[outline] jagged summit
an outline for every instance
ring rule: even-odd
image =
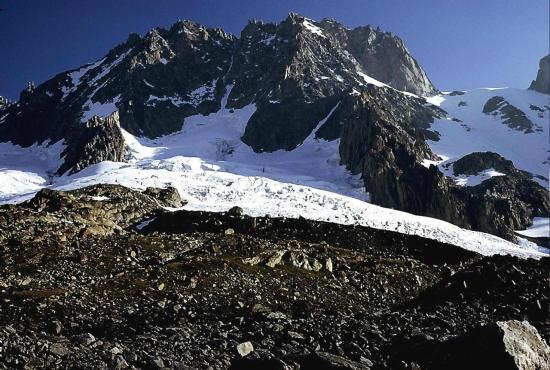
[[[279,23],[249,22],[237,37],[217,28],[208,28],[192,21],[179,21],[167,29],[156,28],[141,36],[134,34],[94,63],[62,73],[40,85],[26,90],[17,103],[8,107],[0,117],[0,140],[24,147],[51,146],[57,160],[48,162],[47,174],[73,174],[103,161],[124,161],[149,169],[173,157],[200,157],[204,160],[235,161],[245,166],[281,166],[294,181],[319,180],[321,188],[336,184],[347,192],[351,183],[362,182],[373,203],[417,214],[440,218],[458,225],[495,234],[513,240],[515,231],[527,228],[535,217],[547,217],[550,207],[544,189],[538,184],[547,181],[547,171],[543,162],[546,151],[545,127],[539,123],[548,116],[547,105],[538,94],[527,91],[516,94],[486,92],[470,94],[439,94],[399,37],[369,26],[350,29],[333,20],[316,21],[293,13]],[[511,161],[529,175],[519,177],[486,169],[471,179],[458,178],[447,167],[469,153],[492,151]],[[538,161],[516,150],[517,145],[541,153]],[[486,114],[483,105],[498,100],[507,103]],[[496,208],[500,216],[486,221]],[[486,193],[500,193],[498,202]],[[362,179],[346,181],[352,175]]]
[[[320,23],[322,28],[327,29],[339,42],[358,62],[365,71],[372,77],[397,89],[423,96],[436,94],[437,90],[419,64],[412,56],[401,39],[389,32],[381,31],[379,27],[363,26],[352,29],[347,28],[334,20],[324,20]]]
[[[422,95],[434,93],[434,86],[426,85],[423,70],[406,67],[415,59],[396,40],[399,51],[387,51],[393,58],[390,67],[382,68],[386,54],[379,51],[385,46],[359,48],[362,39],[349,34],[346,28],[336,22],[331,26],[344,30],[345,36],[335,34],[324,22],[316,22],[292,12],[287,18],[278,24],[251,22],[243,30],[238,38],[218,28],[208,28],[191,21],[178,21],[168,29],[155,28],[143,36],[131,34],[125,42],[115,47],[103,58],[96,62],[59,75],[37,87],[32,94],[26,92],[19,103],[10,113],[0,131],[0,141],[10,141],[26,146],[49,139],[55,141],[66,137],[65,133],[96,115],[106,116],[118,109],[122,126],[134,135],[156,137],[178,131],[185,117],[197,114],[207,114],[220,110],[222,98],[229,83],[233,86],[227,105],[237,108],[254,103],[260,108],[244,138],[256,150],[292,149],[305,137],[323,115],[327,113],[336,97],[348,88],[359,88],[366,83],[364,76],[374,74],[390,86]],[[260,137],[254,132],[272,126],[269,121],[282,118],[299,127],[297,132],[287,132],[288,128],[274,128],[277,132],[268,132]],[[30,128],[21,133],[22,125]]]

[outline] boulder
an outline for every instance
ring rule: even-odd
[[[550,368],[550,348],[541,337],[536,328],[526,321],[508,320],[510,321],[500,321],[472,330],[464,335],[441,342],[432,339],[418,343],[411,343],[407,350],[408,354],[404,357],[404,361],[413,361],[419,364],[422,369],[447,369],[451,370],[466,369],[533,370],[544,370]]]
[[[253,344],[249,341],[241,343],[238,345],[237,346],[237,351],[240,356],[243,357],[247,356],[249,354],[254,351],[254,349]]]

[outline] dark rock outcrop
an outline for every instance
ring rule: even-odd
[[[1,115],[3,111],[7,109],[10,104],[11,106],[11,102],[7,99],[1,96],[0,97],[0,113]]]
[[[103,118],[95,116],[86,123],[81,130],[77,130],[67,140],[69,144],[62,154],[65,158],[63,165],[59,168],[58,173],[62,174],[68,171],[71,174],[79,171],[91,165],[104,161],[111,161],[120,162],[124,161],[126,151],[125,148],[124,138],[120,130],[118,113],[116,112],[110,116]]]
[[[525,132],[526,134],[534,132],[535,127],[532,121],[526,116],[524,112],[511,104],[502,97],[500,96],[494,96],[486,102],[483,108],[483,113],[490,115],[499,116],[502,118],[502,122],[512,129]],[[537,131],[542,130],[542,128],[536,127]]]
[[[166,207],[175,208],[179,208],[188,203],[181,199],[179,192],[174,187],[160,188],[148,187],[143,193],[155,199],[159,202],[161,206]]]
[[[539,68],[536,79],[532,81],[531,85],[530,85],[529,89],[537,91],[546,94],[550,94],[550,55],[547,55],[540,60],[539,64]]]
[[[337,103],[343,91],[352,86],[361,86],[364,82],[359,74],[361,67],[353,57],[344,52],[336,40],[323,30],[320,24],[292,12],[288,18],[276,26],[257,23],[251,23],[244,29],[239,42],[233,69],[229,77],[235,81],[228,103],[229,107],[237,107],[255,102],[257,110],[248,123],[242,140],[256,151],[292,150],[302,142]]]
[[[550,204],[545,189],[532,180],[530,176],[514,168],[512,163],[503,158],[490,155],[470,155],[458,161],[458,169],[474,162],[482,167],[492,164],[507,169],[508,175],[492,178],[475,187],[458,187],[451,178],[447,178],[436,166],[425,167],[421,164],[424,159],[435,159],[425,140],[427,130],[434,117],[443,114],[433,107],[422,105],[422,99],[405,98],[400,93],[385,91],[381,97],[380,89],[365,89],[361,94],[348,95],[334,114],[317,133],[327,138],[341,137],[340,154],[343,163],[354,173],[362,174],[366,188],[370,192],[373,203],[422,215],[439,218],[463,227],[495,234],[511,240],[515,238],[513,230],[529,227],[534,216],[546,217],[550,212]]]
[[[476,152],[466,155],[453,163],[453,174],[457,176],[462,174],[467,175],[476,175],[485,170],[491,169],[491,168],[503,173],[512,175],[519,174],[519,171],[514,167],[513,162],[493,152]]]
[[[503,237],[510,240],[516,239],[512,230],[522,230],[530,226],[534,217],[548,217],[550,213],[550,202],[547,190],[522,173],[518,175],[496,176],[484,181],[477,186],[458,189],[467,211],[465,219],[472,229],[483,231]]]
[[[78,236],[83,237],[89,237],[99,235],[105,236],[123,233],[137,222],[155,214],[163,207],[178,207],[184,204],[176,189],[169,187],[165,189],[149,188],[143,192],[129,189],[119,185],[100,184],[91,186],[72,192],[64,192],[56,191],[45,188],[39,191],[32,199],[17,206],[19,211],[17,222],[7,228],[5,223],[1,225],[2,231],[0,238],[0,245],[16,238],[20,243],[39,242],[49,239],[61,240],[66,242]],[[65,223],[65,227],[60,227],[60,218]],[[0,223],[6,222],[4,217]],[[37,214],[41,216],[32,217]],[[9,206],[6,212],[10,211]]]

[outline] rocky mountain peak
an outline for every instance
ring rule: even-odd
[[[298,13],[296,12],[289,12],[286,19],[282,22],[286,22],[288,21],[293,23],[297,23],[304,19],[304,17]]]
[[[293,105],[321,104],[322,108],[314,108],[316,114],[304,119],[311,120],[300,135],[288,143],[282,143],[266,134],[263,145],[251,142],[256,150],[292,149],[306,137],[318,118],[329,109],[321,99],[333,100],[349,87],[365,85],[363,74],[379,79],[396,88],[418,93],[433,92],[422,69],[409,67],[417,66],[401,43],[389,47],[402,52],[383,52],[383,42],[375,43],[372,39],[377,31],[368,31],[370,36],[362,36],[366,31],[354,33],[335,21],[316,22],[293,12],[279,24],[252,21],[243,29],[239,39],[219,29],[212,29],[190,21],[178,21],[168,29],[156,28],[142,36],[131,34],[125,42],[117,46],[99,61],[59,75],[36,88],[34,94],[25,94],[25,114],[16,112],[8,118],[8,125],[0,133],[0,140],[12,140],[25,145],[31,145],[37,138],[20,139],[20,121],[35,121],[41,135],[40,140],[47,139],[46,122],[57,122],[57,139],[61,138],[65,129],[85,122],[97,112],[105,116],[116,110],[120,112],[121,126],[133,134],[154,137],[180,130],[186,117],[197,114],[207,114],[220,110],[222,97],[228,85],[234,86],[227,102],[227,107],[236,108],[253,103],[261,106],[258,111],[271,110],[269,120],[274,119],[273,110],[281,109],[281,122],[294,122],[288,118],[289,110],[276,102],[294,101]],[[389,67],[384,62],[387,55],[394,56]],[[37,114],[30,118],[28,106]],[[361,39],[365,39],[365,47],[361,49]],[[50,115],[39,114],[47,110]]]
[[[419,64],[412,56],[400,38],[389,33],[368,27],[358,27],[348,32],[348,49],[366,71],[373,77],[397,89],[414,93],[418,95],[434,95],[437,91]]]
[[[1,96],[0,97],[0,112],[6,109],[11,104],[9,100]]]
[[[414,59],[402,40],[389,32],[382,31],[379,27],[375,28],[369,25],[350,29],[334,20],[326,19],[318,23],[319,27],[336,39],[341,48],[351,54],[365,72],[370,76],[382,82],[399,90],[410,92],[422,96],[436,95],[437,90],[429,79],[427,75],[418,62]]]
[[[82,147],[87,142],[88,134],[109,131],[85,125],[96,114],[104,118],[118,111],[120,126],[134,135],[153,138],[176,132],[185,126],[187,116],[206,115],[219,111],[222,106],[222,97],[229,92],[226,108],[240,108],[254,103],[256,111],[247,124],[241,140],[257,151],[293,150],[304,140],[346,93],[372,82],[369,76],[379,79],[396,88],[418,93],[433,91],[425,82],[427,78],[412,58],[400,40],[368,27],[353,31],[332,20],[317,22],[292,12],[279,24],[250,21],[238,38],[219,29],[208,28],[192,21],[178,21],[168,29],[156,28],[141,36],[132,33],[125,42],[117,46],[96,62],[61,74],[37,87],[32,94],[26,94],[20,105],[9,112],[0,130],[0,140],[27,146],[37,142],[65,140],[70,147]],[[66,155],[63,170],[74,168],[79,151],[75,149],[73,161]],[[120,145],[116,145],[112,158],[120,158]],[[384,51],[385,39],[391,51]],[[101,153],[96,160],[106,157]],[[86,158],[83,163],[93,163]],[[386,65],[387,55],[391,63]]]
[[[158,29],[153,29],[143,38],[144,44],[144,48],[142,58],[138,59],[138,63],[141,63],[146,65],[160,63],[167,64],[175,55],[175,54],[170,47],[167,41],[160,34]]]
[[[425,98],[408,94],[429,95],[437,91],[399,37],[370,26],[350,29],[333,20],[315,21],[293,12],[279,24],[250,21],[239,37],[189,21],[179,21],[168,29],[156,28],[142,36],[134,34],[96,62],[60,74],[22,95],[19,102],[0,115],[0,142],[9,141],[22,146],[30,146],[36,143],[62,143],[65,147],[57,173],[75,172],[100,161],[128,161],[122,128],[131,134],[139,137],[156,138],[174,133],[185,135],[194,129],[197,121],[211,115],[229,122],[238,122],[238,129],[232,132],[231,146],[247,146],[255,152],[293,151],[312,137],[329,141],[340,164],[361,177],[373,203],[417,214],[440,218],[462,226],[492,233],[513,239],[513,230],[529,226],[532,218],[546,216],[550,209],[544,189],[514,171],[509,171],[515,178],[494,179],[478,188],[462,189],[436,166],[426,166],[424,161],[435,162],[441,159],[431,151],[430,140],[439,140],[440,133],[430,126],[445,118],[454,123],[462,122],[433,105]],[[539,129],[521,111],[502,97],[492,97],[482,111],[518,131],[535,135]],[[505,195],[508,212],[501,211],[497,222],[488,216],[498,205],[485,194],[494,191]],[[537,114],[544,116],[546,107],[537,102]],[[491,219],[487,224],[479,224],[480,219]],[[483,158],[484,163],[497,163]],[[508,191],[505,183],[513,183]]]
[[[141,36],[137,33],[130,33],[125,43],[123,43],[127,45],[130,47],[136,46],[137,44],[141,42]]]
[[[546,94],[550,94],[550,55],[547,55],[540,60],[539,64],[539,68],[536,79],[530,85],[529,89],[537,91]]]

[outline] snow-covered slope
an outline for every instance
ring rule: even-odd
[[[445,165],[456,160],[469,153],[491,151],[499,154],[513,162],[516,168],[529,172],[542,178],[536,178],[541,185],[548,187],[549,157],[548,145],[549,139],[550,96],[535,91],[509,88],[500,89],[479,89],[466,92],[440,95],[428,98],[429,102],[439,106],[449,114],[448,118],[435,121],[431,129],[440,134],[440,141],[428,141],[432,150],[444,160],[438,166],[448,176],[452,176],[452,168]],[[528,119],[533,123],[533,132],[527,132],[512,128],[505,124],[501,116],[483,113],[485,104],[495,96],[503,97],[506,101],[523,112]],[[479,179],[470,182],[464,178],[460,178],[458,182],[467,185],[474,185],[479,183]]]
[[[54,173],[61,163],[60,156],[64,148],[63,142],[60,141],[50,146],[46,143],[25,148],[9,143],[0,143],[0,202],[22,194],[33,193],[50,184]]]
[[[223,109],[207,116],[197,115],[186,119],[183,129],[179,132],[156,140],[139,139],[124,131],[125,140],[132,158],[129,163],[104,162],[90,167],[74,175],[55,178],[49,187],[57,189],[71,189],[98,183],[116,183],[135,188],[174,186],[189,203],[185,208],[195,210],[224,211],[238,204],[248,214],[257,216],[267,214],[274,216],[299,217],[349,224],[357,224],[435,239],[485,254],[508,254],[538,258],[550,252],[527,242],[521,247],[492,235],[465,230],[443,221],[384,208],[367,203],[368,197],[359,178],[350,174],[341,166],[338,151],[339,140],[328,142],[315,138],[315,131],[293,151],[278,151],[270,153],[255,153],[240,140],[248,120],[255,111],[254,104],[237,110]],[[18,202],[30,197],[41,187],[47,185],[46,180],[14,191],[3,187],[6,172],[0,172],[0,201],[4,203]],[[33,166],[29,165],[26,172],[21,172],[21,176],[46,176],[41,165]],[[18,149],[17,155],[32,163],[35,159],[33,150]],[[319,123],[319,128],[332,112]]]
[[[526,230],[516,231],[517,234],[522,235],[527,237],[538,238],[548,238],[550,235],[550,223],[548,218],[535,218],[531,227]]]

